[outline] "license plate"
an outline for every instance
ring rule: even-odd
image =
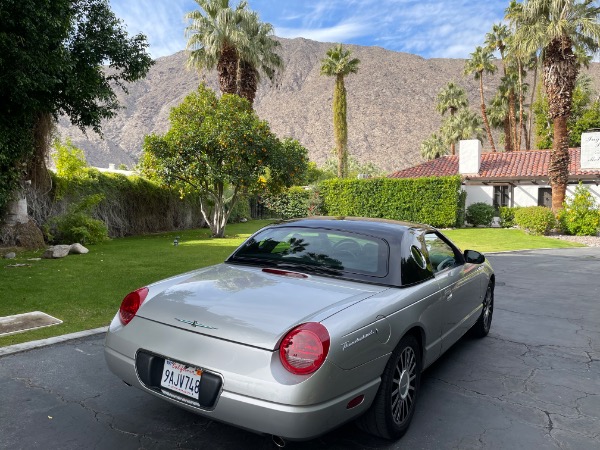
[[[163,371],[161,381],[161,386],[165,388],[195,399],[198,399],[199,393],[199,387],[201,378],[202,370],[197,368],[188,366],[183,364],[166,359],[164,363]]]

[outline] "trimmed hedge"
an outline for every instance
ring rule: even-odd
[[[464,206],[464,197],[461,193],[461,179],[457,176],[451,177],[437,177],[410,179],[378,178],[374,179],[338,179],[326,180],[320,183],[319,189],[323,202],[323,213],[332,216],[355,216],[383,218],[424,223],[437,227],[453,227],[457,225],[462,215],[461,211]]]

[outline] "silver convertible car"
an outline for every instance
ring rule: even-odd
[[[473,250],[462,252],[436,229],[425,225],[377,219],[319,217],[286,222],[265,227],[246,240],[224,263],[176,276],[136,290],[125,297],[106,334],[105,355],[109,368],[128,384],[202,416],[261,433],[273,435],[276,441],[311,439],[355,418],[362,430],[392,440],[404,435],[411,421],[419,395],[421,372],[469,330],[481,338],[488,334],[493,314],[495,274],[483,255]]]

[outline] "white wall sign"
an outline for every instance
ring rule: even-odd
[[[600,132],[592,132],[588,133],[582,133],[581,144],[581,169],[600,169]]]

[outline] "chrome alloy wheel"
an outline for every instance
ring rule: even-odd
[[[391,403],[392,415],[394,422],[398,425],[402,425],[405,420],[410,416],[410,412],[414,405],[415,395],[417,362],[415,353],[412,347],[405,347],[402,352],[395,368],[393,382],[393,387],[391,395]]]
[[[489,331],[491,324],[493,312],[493,298],[491,286],[487,289],[483,304],[483,312],[482,316],[483,322],[483,326],[486,331]]]

